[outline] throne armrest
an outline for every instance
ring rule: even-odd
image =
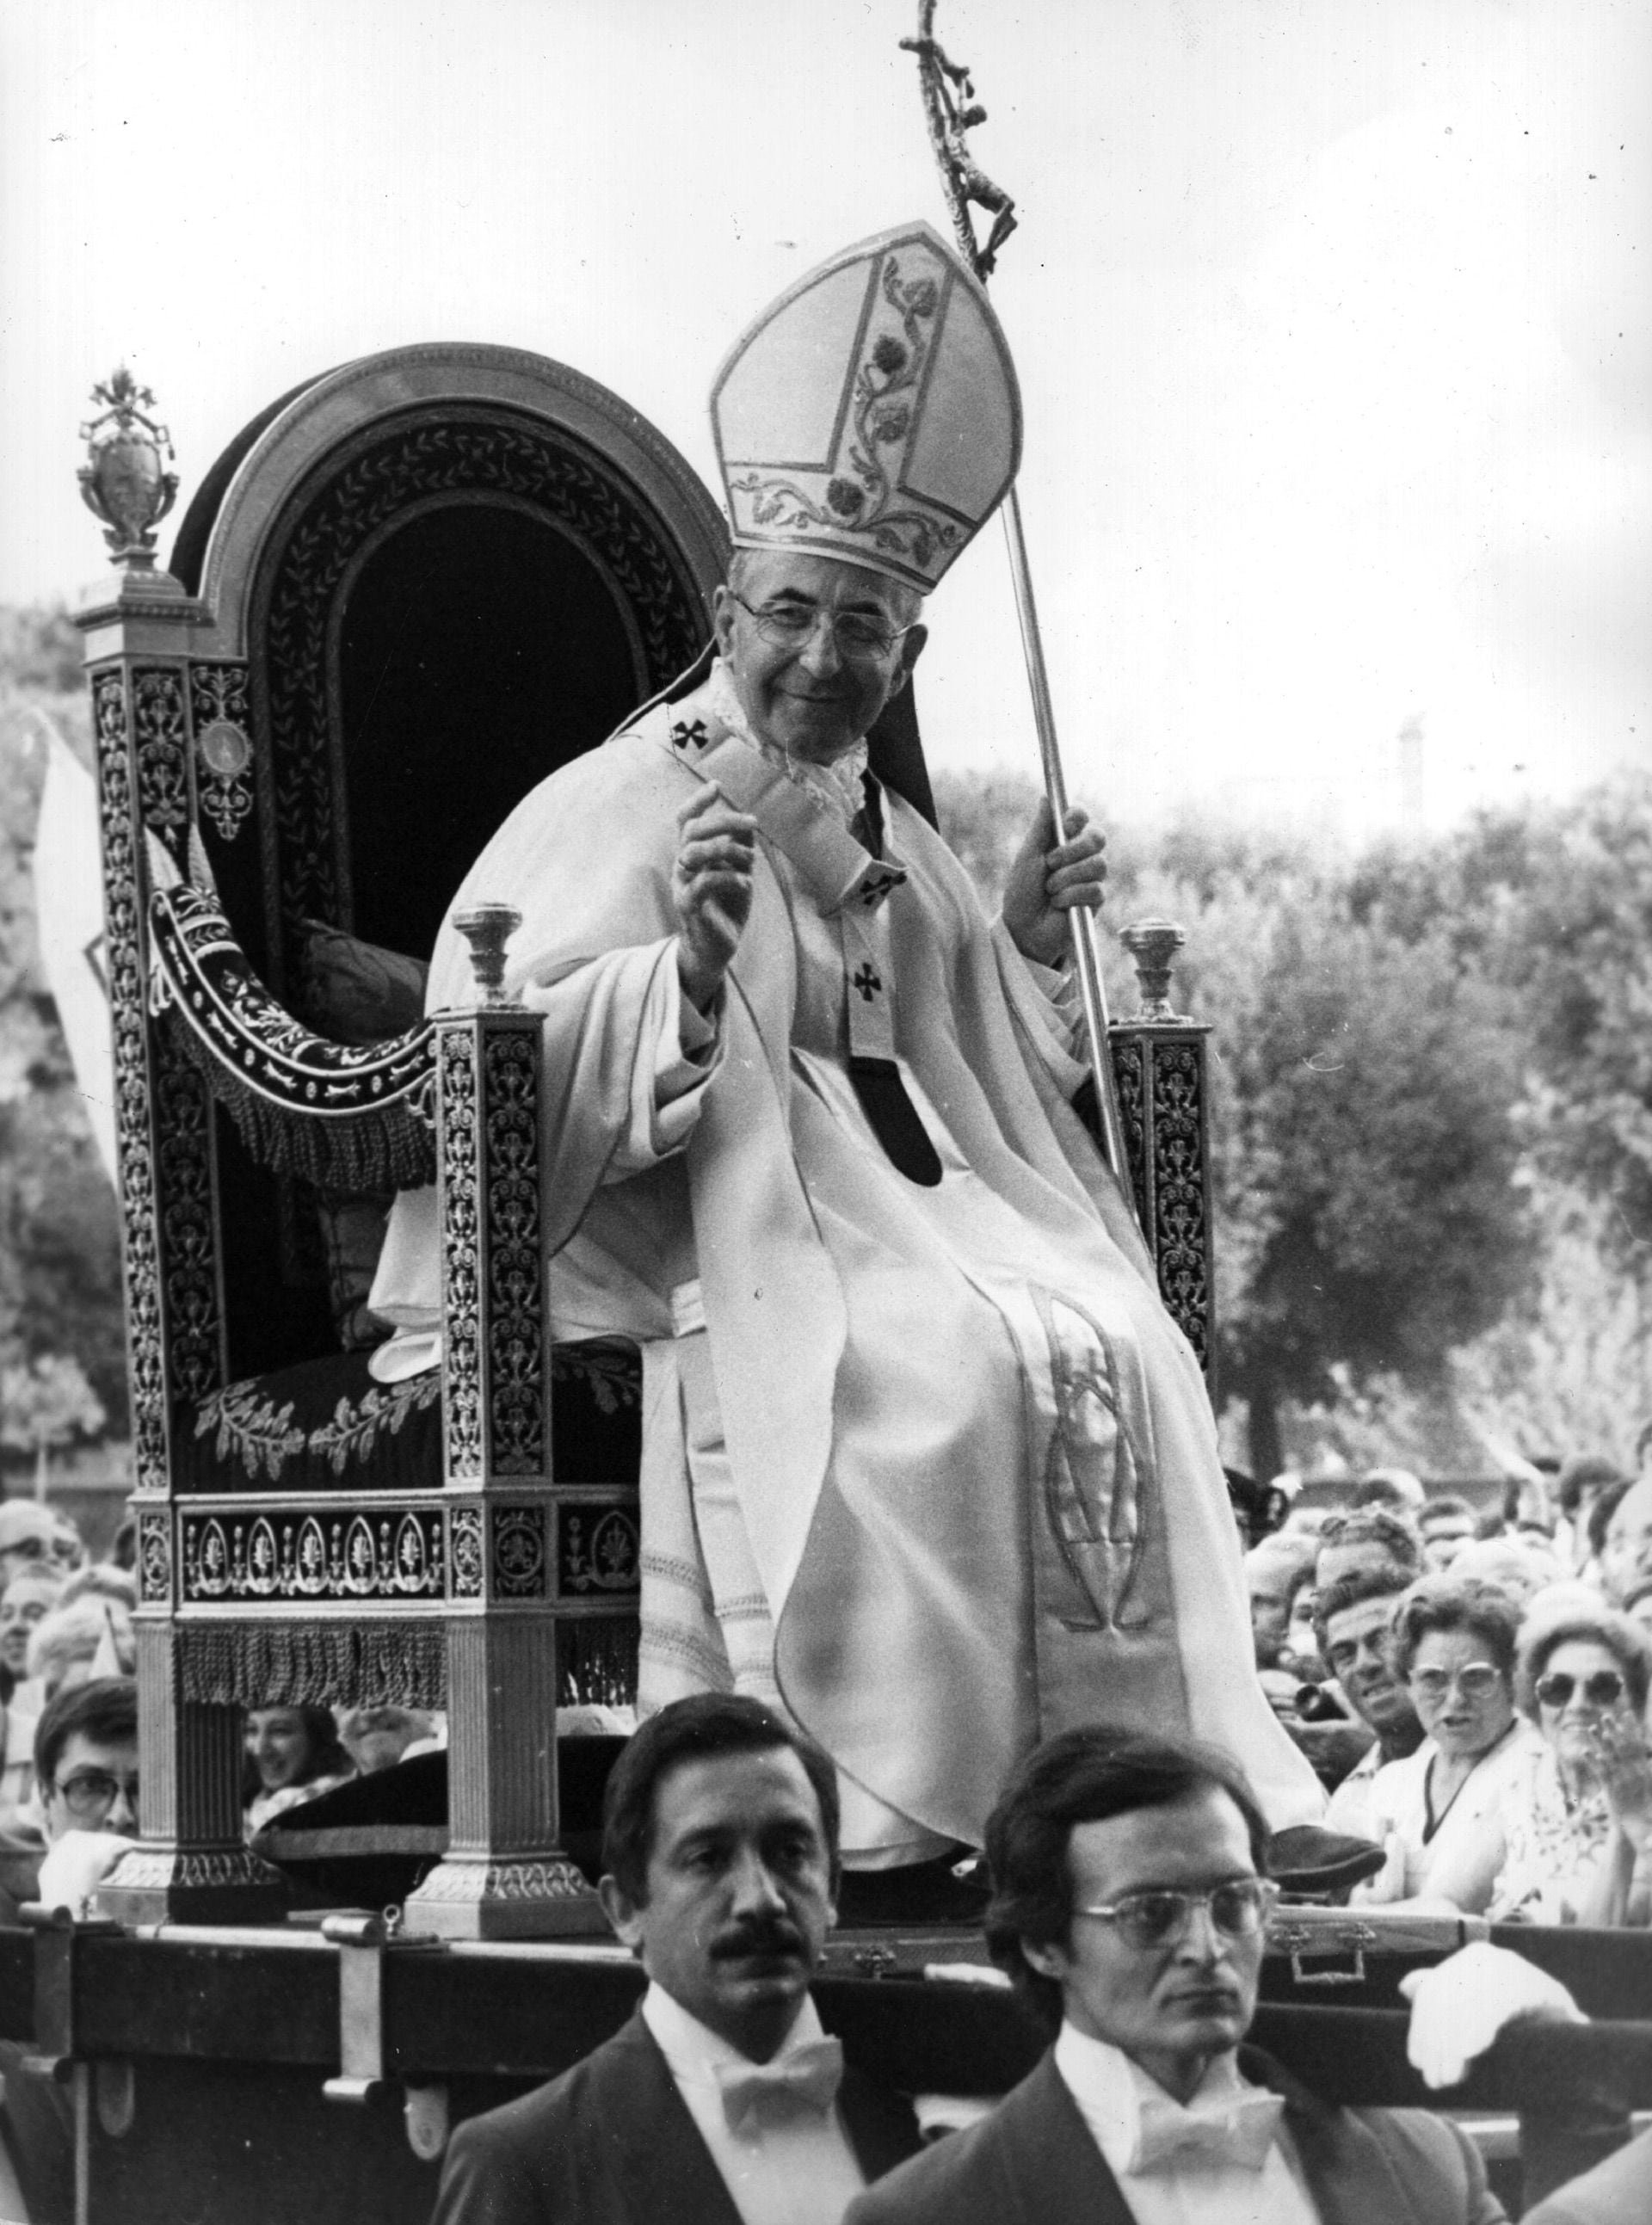
[[[155,892],[150,902],[151,1002],[218,1101],[225,1105],[253,1157],[275,1171],[301,1176],[324,1192],[347,1194],[415,1187],[434,1180],[436,1165],[433,1108],[436,1059],[434,1027],[428,1018],[384,1042],[343,1045],[313,1032],[285,1010],[258,980],[213,892],[181,882]]]

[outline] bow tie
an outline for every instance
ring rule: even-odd
[[[834,2102],[843,2073],[843,2051],[839,2039],[826,2037],[800,2044],[770,2063],[717,2063],[713,2068],[729,2128],[737,2133],[810,2114],[823,2116]]]
[[[1281,2096],[1258,2090],[1212,2096],[1185,2108],[1167,2097],[1146,2096],[1142,2100],[1136,2146],[1128,2171],[1140,2175],[1156,2171],[1184,2156],[1259,2171],[1267,2158],[1284,2105]]]

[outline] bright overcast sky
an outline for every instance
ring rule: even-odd
[[[1643,751],[1652,726],[1652,345],[1649,344],[1650,0],[941,0],[940,30],[991,111],[972,143],[1023,216],[992,288],[1022,379],[1028,425],[1022,497],[1060,726],[1074,787],[1128,817],[1193,794],[1366,830],[1397,812],[1396,734],[1421,722],[1427,817],[1439,823],[1478,795],[1565,789]],[[763,302],[831,249],[920,212],[945,229],[908,56],[916,0],[0,0],[0,601],[74,597],[98,572],[103,548],[73,485],[89,386],[123,358],[155,390],[187,496],[240,424],[297,381],[364,352],[431,338],[484,339],[563,358],[621,392],[712,477],[704,395],[724,349]],[[920,699],[932,763],[1035,768],[1001,536],[991,527],[937,595]]]

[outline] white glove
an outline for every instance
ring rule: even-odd
[[[1411,1974],[1401,1981],[1400,1989],[1412,2004],[1407,2055],[1430,2088],[1438,2089],[1459,2084],[1472,2061],[1484,2052],[1511,2022],[1533,2019],[1583,2023],[1589,2021],[1560,1982],[1516,1953],[1477,1941],[1433,1968]]]
[[[99,1885],[121,1856],[137,1841],[117,1833],[69,1829],[57,1840],[41,1862],[36,1899],[47,1910],[66,1909],[76,1921],[92,1913],[92,1902]]]

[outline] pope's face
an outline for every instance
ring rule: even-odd
[[[760,551],[746,559],[737,595],[728,586],[718,588],[714,606],[718,644],[753,733],[808,763],[831,764],[865,735],[887,702],[903,687],[926,638],[922,625],[907,625],[910,600],[897,584],[861,567],[825,556],[794,551]],[[842,640],[833,626],[841,619],[869,621],[894,637],[885,650],[868,650]],[[776,639],[763,623],[770,613],[788,622],[794,631]]]

